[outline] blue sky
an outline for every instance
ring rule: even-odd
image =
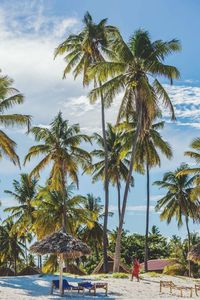
[[[165,171],[173,170],[182,162],[189,162],[188,158],[184,157],[184,151],[188,149],[189,145],[193,138],[199,136],[200,120],[200,79],[198,65],[198,61],[200,50],[200,38],[199,34],[200,20],[198,15],[200,7],[200,1],[173,0],[106,0],[97,1],[85,0],[60,0],[28,1],[0,0],[0,67],[3,73],[7,74],[15,80],[15,85],[25,96],[26,101],[23,105],[15,108],[14,112],[27,113],[33,115],[33,125],[47,125],[60,109],[63,113],[64,117],[72,123],[80,122],[82,130],[90,134],[94,131],[100,131],[100,104],[90,105],[87,96],[88,90],[82,88],[80,79],[74,81],[71,75],[62,81],[62,72],[65,65],[61,57],[53,61],[53,50],[70,33],[79,31],[84,13],[88,10],[97,21],[107,16],[110,24],[118,26],[126,41],[137,28],[144,28],[150,32],[152,39],[161,39],[168,40],[174,38],[181,39],[183,51],[169,58],[168,62],[176,65],[181,70],[181,78],[173,87],[165,85],[176,108],[177,121],[174,125],[169,121],[167,112],[163,113],[166,119],[166,126],[162,133],[163,137],[169,141],[174,151],[174,158],[170,162],[163,158],[161,167],[151,171],[151,181],[160,179]],[[131,232],[137,232],[144,233],[145,215],[146,180],[144,176],[135,175],[135,187],[130,193],[128,203],[125,226]],[[12,180],[19,176],[20,171],[7,160],[1,160],[0,165],[0,198],[3,204],[0,210],[0,216],[3,216],[3,208],[13,204],[13,200],[3,193],[4,189],[12,189]],[[159,220],[159,214],[154,212],[155,203],[165,192],[152,186],[151,191],[151,212],[150,223],[158,225],[162,233],[168,236],[179,232],[183,237],[186,233],[184,226],[178,231],[175,221],[168,226]],[[33,137],[25,135],[25,130],[20,128],[6,130],[18,144],[18,153],[22,158],[34,142]],[[92,184],[90,178],[80,174],[80,189],[78,193],[86,194],[90,192],[103,198],[102,183]],[[115,122],[116,116],[120,101],[120,94],[115,100],[113,106],[106,113],[107,122]],[[111,211],[116,211],[116,191],[111,187],[110,192]],[[117,223],[117,213],[109,221],[109,227],[114,228]],[[21,171],[30,171],[35,163],[34,161]],[[42,175],[41,184],[45,181],[48,171],[47,169]],[[191,224],[192,230],[199,230],[198,226]]]

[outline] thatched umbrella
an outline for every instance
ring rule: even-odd
[[[60,272],[59,285],[61,294],[62,294],[62,290],[63,282],[62,278],[63,272],[63,258],[65,255],[65,258],[74,259],[85,255],[89,255],[90,253],[90,248],[84,243],[80,240],[64,232],[62,231],[64,230],[60,230],[56,232],[39,241],[35,243],[30,247],[30,251],[39,255],[50,254],[56,254],[59,256],[60,260],[59,264],[60,266]]]
[[[192,247],[192,248],[189,252],[187,258],[187,259],[197,263],[200,263],[200,243],[196,245]]]

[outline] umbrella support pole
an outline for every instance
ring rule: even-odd
[[[59,270],[60,268],[59,283],[60,294],[62,297],[64,293],[63,288],[63,254],[60,254],[59,259],[60,257],[59,262]]]

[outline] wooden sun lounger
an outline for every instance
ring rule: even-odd
[[[80,286],[76,286],[69,284],[67,280],[64,279],[63,282],[63,289],[62,294],[64,294],[64,290],[73,291],[78,291],[78,293],[81,291],[83,291],[84,294],[84,288]],[[52,280],[51,287],[51,292],[49,293],[53,294],[53,290],[55,289],[59,289],[59,280]]]
[[[180,295],[182,298],[183,294],[183,291],[190,291],[190,297],[192,297],[193,289],[192,287],[184,286],[180,286],[176,285],[171,281],[160,281],[160,292],[162,292],[162,288],[164,288],[165,286],[165,288],[169,287],[170,291],[171,294],[174,288],[174,290],[176,290],[180,291]],[[196,288],[195,286],[195,290],[197,294]],[[199,286],[199,291],[200,289],[200,284]]]
[[[195,292],[196,296],[198,296],[198,292],[200,289],[200,284],[195,284]]]
[[[85,282],[82,282],[78,283],[78,286],[89,290],[89,292],[94,291],[94,295],[96,295],[97,289],[103,289],[105,290],[105,294],[107,297],[108,291],[108,283],[99,282],[97,283]]]

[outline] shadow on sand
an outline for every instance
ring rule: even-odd
[[[47,299],[58,300],[65,298],[65,297],[75,299],[110,299],[114,300],[116,296],[119,296],[118,293],[114,294],[115,293],[110,293],[106,297],[102,292],[98,292],[96,296],[85,292],[85,296],[81,293],[65,291],[64,297],[60,297],[58,291],[54,291],[54,295],[50,295],[50,287],[52,279],[58,279],[58,276],[49,275],[41,276],[36,275],[32,276],[4,277],[0,278],[0,287],[4,287],[16,289],[23,290],[23,297],[25,293],[25,295],[34,297],[44,297]],[[71,283],[76,283],[84,280],[84,278],[76,278],[68,277],[64,276],[63,278],[68,280]]]

